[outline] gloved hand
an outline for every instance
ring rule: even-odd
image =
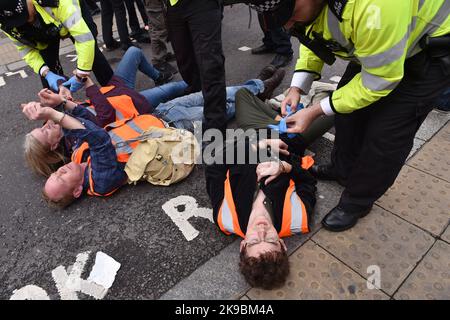
[[[59,80],[65,81],[65,78],[62,76],[56,74],[51,71],[48,71],[45,77],[50,87],[53,91],[58,92],[59,88],[58,83]]]
[[[300,110],[304,108],[303,104],[299,103],[296,108],[295,112],[292,112],[292,109],[290,105],[286,105],[286,113],[287,113],[285,117],[283,117],[277,125],[268,125],[268,128],[277,131],[281,134],[287,133],[287,129],[286,118],[290,116]],[[296,134],[290,133],[288,135],[289,138],[293,138]]]
[[[79,81],[75,75],[74,75],[67,81],[62,84],[64,86],[69,88],[71,92],[76,92],[81,89],[84,85],[84,83]]]

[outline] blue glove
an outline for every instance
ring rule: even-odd
[[[49,70],[47,74],[45,77],[50,87],[53,91],[58,92],[59,90],[58,81],[60,80],[65,81],[66,79],[62,76],[56,74],[50,71]]]
[[[69,88],[71,92],[76,92],[80,90],[84,85],[84,83],[79,81],[75,75],[74,75],[67,81],[62,84],[64,86]]]
[[[283,134],[287,133],[287,127],[286,118],[295,113],[296,112],[292,112],[291,106],[287,104],[286,108],[287,116],[281,119],[279,123],[276,125],[268,125],[268,128],[273,129],[271,130],[277,131],[281,134]],[[297,106],[297,110],[296,111],[300,110],[304,108],[303,104],[299,103]],[[291,138],[295,137],[296,134],[292,133],[288,133],[287,135],[290,139]]]

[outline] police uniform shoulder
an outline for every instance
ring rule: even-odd
[[[58,0],[38,0],[36,1],[40,6],[45,7],[58,7],[60,1]]]
[[[349,0],[328,0],[328,4],[329,8],[338,19],[338,20],[342,22],[344,20],[342,20],[344,9],[348,1]]]

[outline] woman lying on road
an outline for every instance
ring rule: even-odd
[[[280,154],[279,160],[263,162],[258,164],[216,164],[208,166],[206,170],[207,191],[212,203],[214,220],[222,232],[228,235],[235,234],[243,238],[240,247],[240,271],[251,286],[272,289],[283,285],[289,273],[289,265],[285,242],[280,238],[299,233],[309,233],[311,217],[315,203],[316,180],[311,176],[307,170],[313,163],[312,158],[303,156],[306,144],[300,135],[293,138],[282,135],[282,139],[270,139],[260,141],[257,145],[261,148],[275,151]]]

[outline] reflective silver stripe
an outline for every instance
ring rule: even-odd
[[[26,47],[22,48],[24,49],[19,49],[19,54],[22,59],[29,53],[32,51],[32,48]]]
[[[86,33],[81,35],[73,36],[76,42],[81,43],[89,41],[94,40],[94,38],[91,32]]]
[[[420,11],[425,2],[425,0],[419,0],[418,12],[419,11]]]
[[[420,46],[419,48],[418,43],[425,34],[430,34],[434,33],[447,18],[450,12],[450,1],[445,0],[441,6],[438,10],[436,14],[431,20],[425,27],[422,32],[418,35],[416,39],[413,43],[408,50],[407,56],[408,58],[421,51]]]
[[[293,191],[290,196],[290,200],[292,209],[291,216],[291,224],[290,228],[292,233],[300,233],[302,229],[303,215],[301,201],[296,192],[294,187]]]
[[[95,109],[87,107],[86,109],[95,116],[98,114],[96,112]]]
[[[63,20],[63,25],[68,29],[72,27],[79,22],[82,18],[82,16],[80,8],[79,8],[77,0],[73,0],[72,3],[75,8],[75,10],[72,14],[72,15],[68,17],[64,22]]]
[[[116,153],[118,154],[123,153],[130,154],[134,151],[133,150],[128,144],[121,144],[121,147],[116,148]],[[116,144],[120,142],[123,142],[123,139],[122,139],[112,131],[109,131],[108,133],[112,140],[114,144]]]
[[[391,90],[392,90],[398,85],[400,81],[392,82],[389,81],[381,77],[373,75],[369,73],[365,70],[363,69],[361,72],[362,76],[362,80],[363,84],[365,87],[374,91]]]
[[[226,200],[226,198],[224,198],[221,209],[222,211],[222,224],[226,230],[227,231],[231,233],[235,233],[233,226],[233,223],[231,211]]]
[[[130,121],[126,123],[129,127],[140,134],[144,132],[144,130],[143,130],[136,125],[134,121],[135,120],[131,121]]]
[[[383,52],[369,56],[365,57],[358,57],[358,58],[362,65],[366,68],[376,68],[384,66],[392,63],[396,61],[401,58],[404,53],[407,43],[411,33],[414,29],[416,27],[417,17],[413,17],[413,19],[406,33],[402,39],[395,45],[391,48]]]
[[[335,40],[342,46],[347,49],[348,53],[352,54],[354,50],[354,46],[346,39],[339,26],[340,22],[330,9],[328,7],[328,28],[334,40]]]
[[[119,110],[115,109],[116,115],[116,117],[120,120],[124,119],[125,118],[121,112]]]

